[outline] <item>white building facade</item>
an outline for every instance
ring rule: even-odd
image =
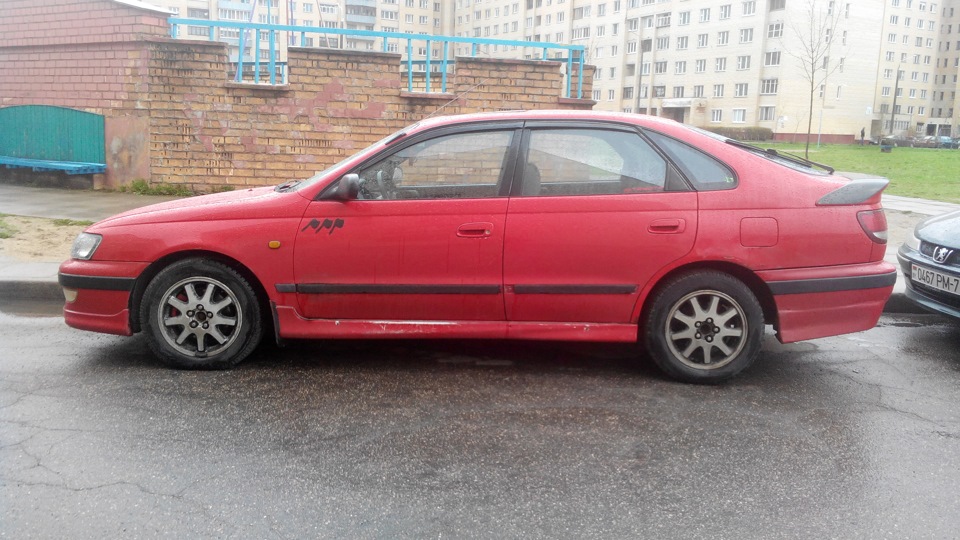
[[[777,138],[801,140],[808,131],[824,142],[849,142],[861,136],[946,134],[960,135],[960,106],[956,100],[960,63],[960,0],[933,2],[912,0],[337,0],[155,0],[182,17],[248,21],[253,4],[256,22],[522,41],[585,45],[586,62],[596,66],[592,97],[598,109],[655,114],[703,127],[769,129]],[[304,45],[381,51],[381,42],[375,38],[347,37],[341,40],[312,37]],[[477,55],[508,58],[539,58],[539,52],[521,47],[486,44],[476,47]],[[458,45],[450,56],[470,54],[470,45]],[[811,41],[819,45],[815,54],[807,50]],[[816,69],[803,68],[812,58]],[[406,54],[393,43],[389,50]],[[295,36],[288,37],[291,44],[300,45]]]

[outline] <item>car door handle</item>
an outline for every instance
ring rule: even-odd
[[[651,221],[648,227],[648,232],[655,234],[675,234],[684,232],[685,228],[685,219],[670,218],[668,219],[659,219]]]
[[[483,222],[477,223],[468,223],[460,226],[457,231],[457,236],[467,238],[478,238],[489,237],[492,233],[494,225],[493,223]]]

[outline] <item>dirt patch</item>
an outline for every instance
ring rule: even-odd
[[[898,247],[911,236],[917,223],[929,216],[912,212],[897,211],[887,209],[885,212],[888,224],[888,243]]]
[[[85,229],[88,225],[77,224],[61,225],[50,219],[12,216],[7,215],[0,218],[7,225],[6,229],[11,233],[11,238],[0,238],[0,254],[13,260],[33,262],[61,262],[69,258],[72,244],[77,235]]]

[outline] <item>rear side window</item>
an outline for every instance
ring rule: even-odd
[[[698,191],[708,191],[733,189],[738,185],[735,173],[729,167],[705,153],[680,141],[652,131],[643,132],[668,155]]]
[[[529,145],[526,163],[523,170],[523,183],[522,192],[523,196],[563,196],[628,194],[664,191],[666,176],[666,161],[646,142],[636,133],[612,130],[572,128],[574,129],[537,129],[529,132]]]

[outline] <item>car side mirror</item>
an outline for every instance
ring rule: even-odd
[[[360,187],[360,178],[358,174],[347,174],[340,179],[337,188],[333,193],[331,198],[343,201],[354,200],[358,198]]]

